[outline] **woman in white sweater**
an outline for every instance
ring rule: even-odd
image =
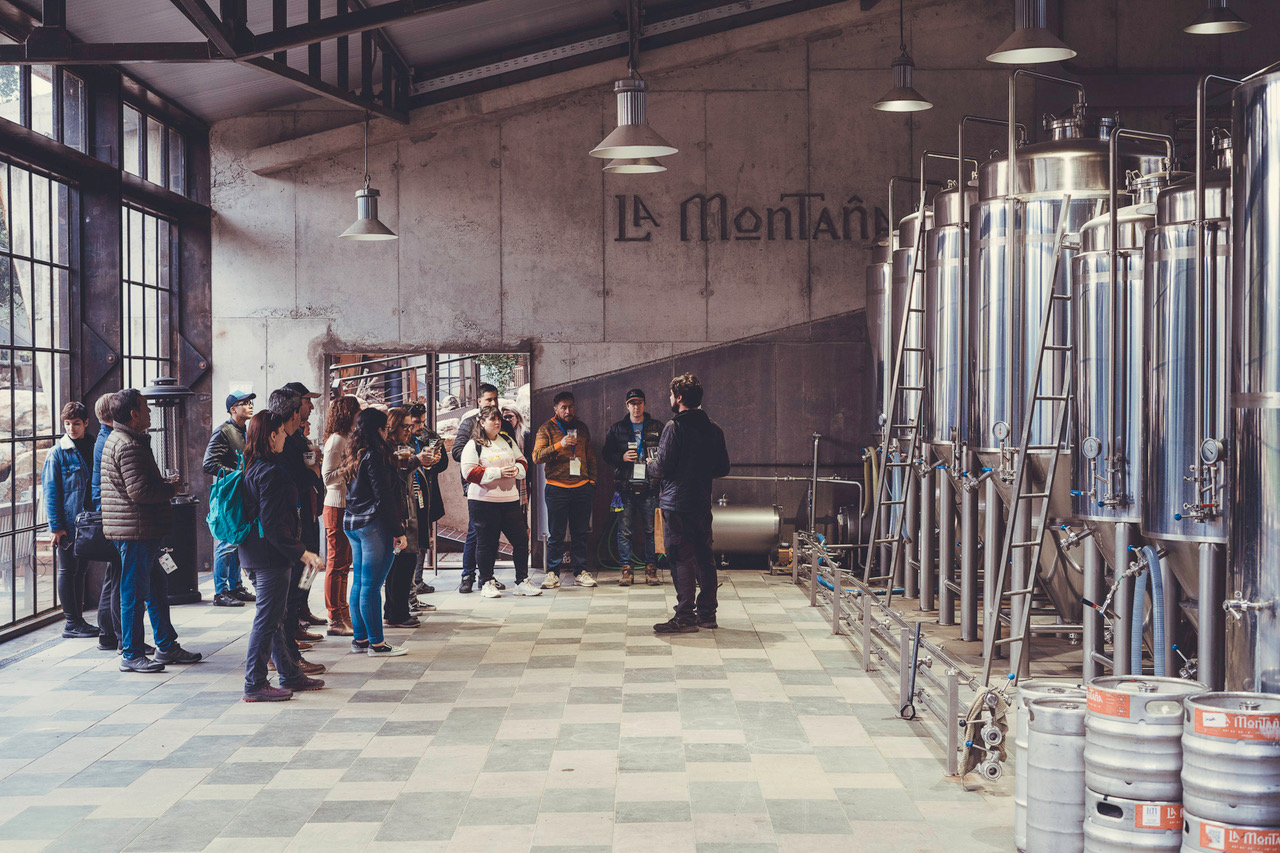
[[[476,536],[476,560],[483,597],[495,598],[502,596],[494,581],[494,568],[500,535],[505,535],[513,550],[516,578],[514,593],[518,595],[540,595],[542,590],[528,580],[529,533],[517,483],[526,477],[528,464],[520,448],[502,431],[502,419],[497,406],[485,406],[478,413],[471,438],[464,447],[461,460],[462,475],[467,484],[467,494],[470,517]]]
[[[322,477],[326,489],[322,514],[326,537],[325,603],[329,618],[328,636],[352,636],[352,631],[348,599],[348,584],[352,560],[351,546],[343,530],[343,517],[346,499],[347,483],[343,475],[349,437],[361,408],[359,401],[356,397],[348,395],[339,398],[332,403],[326,420],[322,467]]]

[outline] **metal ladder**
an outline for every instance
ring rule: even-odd
[[[984,653],[983,684],[989,687],[992,666],[997,646],[1018,644],[1018,659],[1012,668],[1015,674],[1022,669],[1031,627],[1032,598],[1035,590],[1059,459],[1067,433],[1074,372],[1071,357],[1074,347],[1074,331],[1071,315],[1067,314],[1066,341],[1049,341],[1057,310],[1070,311],[1073,289],[1070,275],[1066,276],[1065,292],[1058,292],[1057,282],[1066,233],[1070,196],[1063,199],[1056,236],[1049,298],[1045,304],[1036,362],[1024,423],[1006,526],[993,594],[989,598],[983,624]],[[1067,353],[1067,362],[1061,389],[1056,393],[1042,393],[1040,389],[1047,354]],[[1030,445],[1032,426],[1040,406],[1055,407],[1052,444]],[[1030,551],[1026,588],[1008,589],[1014,551]],[[1033,452],[1047,452],[1049,461],[1043,492],[1029,491]],[[1005,599],[1010,599],[1011,610],[1010,631],[1006,638],[997,637]],[[1032,520],[1030,536],[1019,541],[1017,535],[1026,513]],[[1034,501],[1040,501],[1039,512],[1034,512]],[[1020,608],[1012,605],[1019,599],[1023,599]]]
[[[921,220],[917,230],[915,251],[893,371],[891,402],[880,452],[883,463],[882,473],[877,485],[867,557],[863,569],[863,582],[869,585],[887,582],[885,605],[891,602],[894,578],[905,553],[906,538],[903,533],[910,490],[915,489],[915,478],[911,476],[919,449],[922,426],[920,422],[924,404],[924,385],[904,385],[902,373],[906,352],[917,353],[923,366],[924,346],[907,346],[912,337],[913,323],[921,324],[919,339],[923,345],[923,298],[916,307],[916,290],[923,287],[924,209],[925,196],[922,191],[920,201]],[[891,554],[886,573],[872,577],[872,567],[880,546],[891,545]],[[893,423],[894,414],[905,408],[904,397],[909,391],[917,394],[914,409],[905,419],[906,423]],[[890,522],[892,532],[885,537],[881,528],[884,509],[898,506],[896,522]],[[900,497],[894,498],[890,492],[895,472],[902,472],[903,489]],[[896,461],[891,454],[904,444],[906,449]],[[917,381],[923,382],[923,367]]]

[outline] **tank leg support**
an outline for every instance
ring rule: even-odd
[[[1211,690],[1220,691],[1224,689],[1225,673],[1225,614],[1221,606],[1226,597],[1226,567],[1224,546],[1203,542],[1199,547],[1198,606],[1198,643],[1197,647],[1198,669],[1197,679],[1208,685]]]
[[[983,540],[984,547],[982,596],[984,620],[983,628],[984,642],[989,631],[992,636],[992,642],[1000,637],[999,602],[993,603],[990,599],[994,592],[993,587],[999,569],[997,565],[1001,551],[1000,498],[994,479],[987,479],[985,487],[986,513]],[[993,655],[997,658],[1002,657],[1001,646],[993,646]],[[990,616],[990,625],[986,620]]]
[[[950,585],[954,580],[955,531],[954,526],[955,519],[954,502],[951,478],[949,472],[943,471],[937,475],[938,532],[937,551],[938,620],[940,625],[949,626],[954,624],[955,617],[954,610],[955,604],[954,593]]]
[[[934,516],[936,504],[934,484],[939,477],[930,465],[926,466],[925,473],[920,482],[919,546],[917,550],[919,562],[919,606],[922,611],[932,611],[935,606],[935,568],[934,564],[935,542]],[[926,449],[925,460],[928,464],[931,456]]]
[[[978,623],[979,582],[978,578],[979,558],[978,548],[979,540],[979,502],[977,489],[964,489],[961,498],[961,542],[960,597],[961,640],[972,642],[979,640]]]
[[[1130,675],[1131,628],[1130,624],[1134,591],[1134,580],[1130,577],[1121,582],[1113,599],[1111,607],[1116,616],[1113,622],[1113,675]],[[1112,569],[1117,577],[1128,569],[1132,558],[1129,548],[1133,543],[1133,533],[1131,524],[1118,523],[1115,530],[1115,545],[1112,561]]]
[[[1082,618],[1082,631],[1083,661],[1082,678],[1086,684],[1095,677],[1104,675],[1094,657],[1095,653],[1101,653],[1104,647],[1102,617],[1094,608],[1084,607]],[[1084,538],[1080,546],[1083,550],[1083,596],[1099,606],[1105,597],[1103,557],[1092,536]]]

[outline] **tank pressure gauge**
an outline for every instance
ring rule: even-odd
[[[1008,424],[1002,420],[993,425],[992,432],[996,439],[1002,441],[1007,439],[1010,434],[1010,428]]]
[[[1224,451],[1223,443],[1215,439],[1209,438],[1204,440],[1200,446],[1200,456],[1202,463],[1209,465],[1217,463],[1221,458]]]
[[[1101,454],[1102,448],[1100,440],[1096,437],[1090,436],[1082,440],[1081,445],[1081,453],[1087,459],[1097,459]]]

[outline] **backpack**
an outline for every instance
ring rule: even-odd
[[[225,474],[212,484],[209,501],[209,510],[206,517],[206,522],[214,539],[228,544],[239,545],[246,539],[254,521],[245,510],[244,501],[244,473],[243,456],[237,452],[240,463],[235,471]]]

